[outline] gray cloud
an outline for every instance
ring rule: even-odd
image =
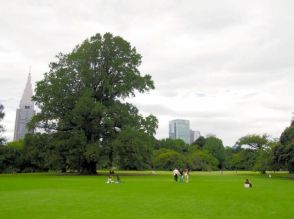
[[[139,95],[131,100],[145,114],[152,113],[158,116],[160,122],[157,137],[167,137],[168,119],[181,118],[190,119],[192,126],[204,133],[215,133],[224,139],[225,144],[232,144],[244,134],[266,132],[277,137],[288,124],[293,110],[294,85],[293,43],[294,31],[292,27],[294,23],[293,15],[294,1],[272,1],[268,0],[256,1],[251,0],[247,1],[194,1],[190,0],[182,1],[174,0],[146,1],[126,0],[122,1],[90,0],[86,2],[77,0],[55,2],[51,1],[18,0],[16,1],[2,1],[0,11],[0,102],[5,105],[6,115],[4,122],[7,131],[6,135],[10,140],[13,133],[15,110],[23,90],[30,65],[32,65],[33,80],[38,81],[48,69],[48,65],[59,52],[69,52],[86,38],[98,32],[103,33],[108,31],[120,35],[132,43],[143,56],[141,71],[152,75],[157,89],[146,95]]]

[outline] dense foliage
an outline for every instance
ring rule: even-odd
[[[294,122],[292,122],[291,126],[285,129],[280,138],[280,144],[273,148],[273,154],[274,164],[279,168],[286,168],[290,173],[294,173]]]
[[[221,140],[216,137],[201,137],[207,142],[213,142],[216,144],[206,143],[206,147],[201,147],[194,143],[190,145],[186,144],[181,140],[177,140],[167,139],[157,140],[136,129],[128,128],[118,133],[117,137],[108,148],[112,150],[112,167],[116,167],[121,169],[134,170],[154,169],[161,170],[171,170],[174,168],[188,168],[191,170],[203,171],[222,170],[254,170],[263,173],[267,170],[275,171],[278,170],[288,170],[292,173],[293,163],[293,141],[285,145],[285,141],[278,142],[268,139],[268,143],[261,149],[252,149],[254,148],[238,145],[231,147],[225,147],[220,144]],[[60,133],[57,132],[49,134],[45,133],[28,134],[23,141],[11,142],[0,148],[0,172],[22,172],[45,171],[53,170],[60,171],[64,171],[80,172],[81,164],[85,158],[90,162],[95,162],[98,169],[109,168],[109,160],[108,156],[111,151],[103,150],[95,145],[87,145],[85,137],[81,133],[77,132],[72,136],[72,132],[66,133]],[[282,135],[281,140],[286,135],[291,135],[289,127]]]

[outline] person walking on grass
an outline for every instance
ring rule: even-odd
[[[178,175],[180,174],[178,169],[176,167],[173,171],[174,181],[177,182],[178,180]]]
[[[180,183],[183,183],[184,179],[184,177],[183,172],[184,172],[181,168],[180,170]]]
[[[189,169],[188,168],[186,169],[185,170],[184,174],[185,178],[187,184],[189,181]]]

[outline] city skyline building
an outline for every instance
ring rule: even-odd
[[[190,130],[190,144],[194,142],[201,136],[200,131],[198,131]]]
[[[182,139],[185,143],[190,144],[190,124],[189,120],[177,119],[175,120],[171,120],[169,123],[169,138],[174,139]]]
[[[27,128],[27,124],[31,119],[35,113],[34,106],[34,104],[32,100],[33,93],[31,81],[31,73],[29,73],[25,88],[22,97],[20,101],[19,107],[16,111],[15,127],[14,132],[14,141],[16,141],[24,138],[25,134],[29,132]]]

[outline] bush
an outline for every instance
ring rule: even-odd
[[[161,149],[154,152],[154,156],[153,165],[155,169],[168,170],[170,170],[176,168],[184,167],[185,165],[184,158],[182,154],[173,150],[167,149]]]
[[[0,146],[0,173],[11,173],[20,172],[20,167],[22,166],[23,160],[21,150],[16,149],[5,146]]]
[[[211,154],[208,151],[204,150],[197,150],[192,153],[187,155],[186,164],[189,169],[194,170],[208,171],[217,170],[218,168],[219,163],[217,159]]]

